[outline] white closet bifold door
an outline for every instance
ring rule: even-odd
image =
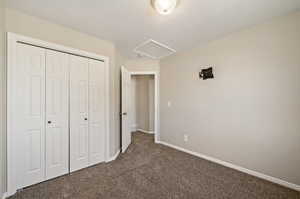
[[[17,184],[18,188],[32,185],[43,181],[45,177],[45,49],[43,49],[22,44],[17,44],[17,53],[16,55],[17,59],[12,78],[14,91],[13,92],[14,110],[15,110],[13,123],[15,127],[16,134],[14,147],[16,155],[15,156],[17,172]]]
[[[104,153],[105,155],[105,140],[106,122],[105,115],[106,111],[105,102],[105,66],[104,62],[99,61],[90,59],[89,62],[89,165],[93,165],[105,161]]]
[[[88,70],[89,66],[89,59],[71,55],[69,56],[70,62],[70,172],[75,171],[86,167],[89,165],[88,150],[88,142],[89,144],[88,135],[88,87],[88,78],[89,74]]]
[[[68,173],[69,169],[69,136],[68,119],[69,115],[68,111],[69,101],[69,69],[68,61],[69,63],[68,55],[63,53],[47,50],[46,53],[46,180],[60,176]]]

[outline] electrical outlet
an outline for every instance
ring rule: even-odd
[[[188,142],[189,137],[188,136],[187,134],[184,134],[184,141],[187,142]]]
[[[167,106],[170,107],[172,106],[172,103],[169,101],[168,100]]]

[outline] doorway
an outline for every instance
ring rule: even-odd
[[[131,132],[135,132],[137,131],[150,134],[154,134],[154,111],[155,113],[154,106],[154,75],[131,75],[131,94],[130,105],[131,115],[130,120]]]
[[[157,142],[159,138],[158,123],[158,82],[158,72],[137,72],[133,71],[129,72],[125,67],[122,67],[121,94],[121,147],[123,154],[131,143],[132,132],[138,131],[154,135],[155,142]]]

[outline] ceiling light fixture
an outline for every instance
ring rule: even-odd
[[[163,15],[167,15],[173,12],[173,11],[176,7],[178,2],[178,0],[151,0],[152,4],[152,5],[156,10],[159,13]]]

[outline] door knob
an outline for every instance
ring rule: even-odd
[[[126,116],[127,114],[127,112],[123,113],[122,115]]]
[[[48,120],[48,124],[51,124],[53,122],[49,121]]]
[[[87,119],[89,118],[84,118],[85,121],[89,120]]]

